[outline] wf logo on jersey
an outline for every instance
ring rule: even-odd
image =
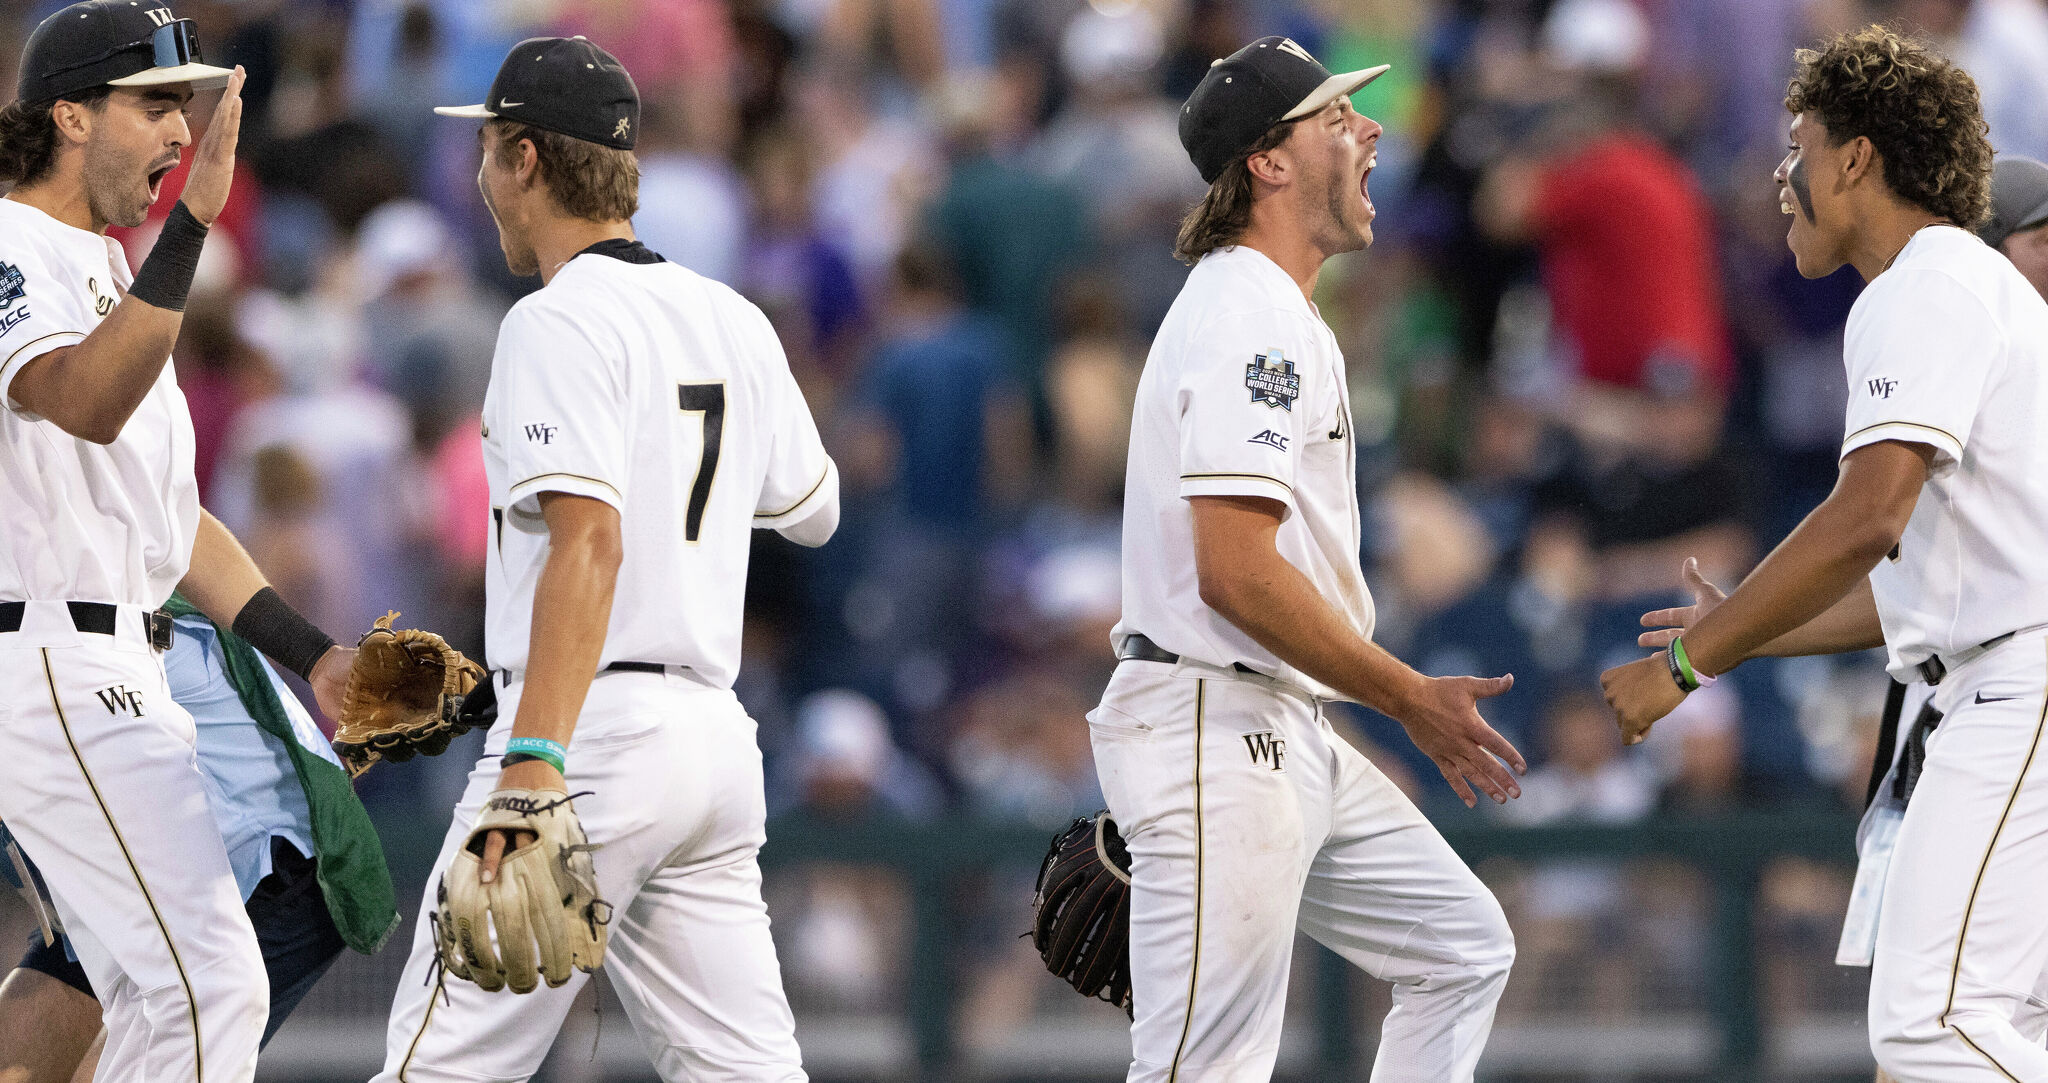
[[[550,444],[559,427],[540,424],[530,424],[525,427],[525,434],[530,442],[539,442],[545,445]]]
[[[1286,448],[1287,436],[1269,429],[1261,432],[1251,438],[1247,442],[1262,444],[1284,452]]]
[[[103,689],[94,693],[110,714],[118,714],[125,709],[138,718],[144,716],[141,692],[128,690],[124,684]]]
[[[1300,380],[1293,362],[1286,359],[1279,348],[1271,348],[1265,353],[1257,355],[1254,361],[1247,366],[1245,385],[1251,392],[1251,402],[1255,405],[1263,403],[1270,407],[1291,410],[1293,404],[1299,396]]]
[[[1888,399],[1895,390],[1898,383],[1897,379],[1878,377],[1867,381],[1868,390],[1872,397]]]
[[[1247,746],[1251,761],[1254,765],[1267,764],[1272,771],[1284,771],[1285,741],[1276,737],[1271,730],[1244,735],[1243,739]]]

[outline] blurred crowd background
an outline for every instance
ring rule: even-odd
[[[477,428],[499,316],[538,281],[508,277],[477,190],[474,127],[429,109],[479,100],[508,47],[531,34],[582,33],[622,58],[644,96],[638,236],[669,259],[733,285],[768,311],[844,477],[845,525],[816,552],[763,535],[755,549],[740,695],[761,725],[773,810],[839,820],[1022,820],[1050,830],[1100,805],[1083,717],[1113,666],[1107,633],[1118,612],[1119,511],[1130,400],[1150,338],[1187,270],[1169,256],[1179,217],[1203,190],[1175,135],[1176,108],[1211,60],[1264,33],[1288,34],[1336,70],[1393,64],[1355,103],[1386,128],[1372,180],[1378,243],[1324,271],[1317,300],[1348,356],[1380,642],[1427,672],[1517,675],[1487,714],[1536,764],[1520,803],[1468,814],[1389,721],[1358,710],[1344,724],[1440,823],[1627,822],[1743,809],[1859,809],[1883,675],[1872,657],[1751,664],[1686,703],[1644,747],[1623,751],[1596,691],[1599,669],[1634,656],[1638,614],[1674,602],[1683,558],[1731,585],[1832,486],[1845,396],[1840,328],[1861,284],[1850,271],[1809,283],[1793,270],[1771,173],[1785,149],[1783,92],[1795,47],[1873,20],[1915,29],[1977,77],[1997,150],[2048,158],[2048,8],[2039,0],[179,0],[214,62],[248,66],[240,174],[197,285],[175,363],[196,420],[203,501],[240,535],[286,597],[345,642],[390,607],[479,653],[487,504]],[[1522,934],[1523,963],[1502,1019],[1562,1009],[1605,1019],[1699,1002],[1706,889],[1682,870],[1569,861],[1487,869]],[[773,875],[769,888],[799,1018],[900,1006],[908,888],[886,873],[828,865]],[[1761,884],[1786,1003],[1855,1011],[1857,981],[1826,966],[1848,881],[1841,869],[1787,862]],[[964,898],[988,932],[971,940],[964,1025],[994,1034],[1039,1011],[1082,1010],[1016,943],[1030,867]],[[462,754],[370,774],[362,791],[385,830],[404,899],[413,899],[467,765]],[[59,0],[4,0],[0,86],[29,28]],[[148,225],[123,239],[138,262],[154,235]]]

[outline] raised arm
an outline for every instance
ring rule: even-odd
[[[242,105],[239,93],[245,75],[238,66],[196,152],[189,183],[129,293],[110,314],[77,343],[49,351],[25,362],[8,387],[8,395],[19,408],[48,420],[71,435],[99,444],[111,444],[158,380],[180,332],[186,295],[208,228],[224,207],[232,180]]]

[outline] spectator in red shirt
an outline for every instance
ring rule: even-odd
[[[1499,240],[1532,242],[1540,261],[1560,372],[1548,404],[1581,449],[1569,474],[1547,487],[1552,496],[1586,518],[1611,596],[1624,597],[1665,585],[1673,550],[1734,571],[1746,566],[1751,538],[1730,513],[1747,502],[1745,472],[1721,447],[1722,424],[1734,367],[1718,275],[1711,208],[1687,166],[1627,122],[1618,82],[1588,78],[1552,111],[1555,118],[1523,152],[1506,157],[1483,182],[1474,209],[1480,225]]]

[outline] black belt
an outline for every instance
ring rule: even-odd
[[[1931,656],[1916,666],[1922,680],[1930,686],[1939,685],[1949,671],[1949,666],[1938,656]],[[1973,659],[1988,650],[2006,642],[2018,634],[2018,630],[1994,637],[1975,646],[1958,652],[1954,657],[1962,659],[1957,664]]]
[[[1180,655],[1165,650],[1141,633],[1130,633],[1124,637],[1116,652],[1118,661],[1142,661],[1176,665],[1181,659]],[[1257,675],[1257,671],[1240,662],[1233,663],[1233,668],[1241,673]]]
[[[665,673],[671,668],[688,669],[679,665],[673,667],[662,663],[631,661],[616,661],[603,667],[599,673],[614,672]],[[500,684],[509,686],[510,680],[509,671],[493,671],[492,675]]]
[[[106,603],[70,601],[65,603],[76,631],[112,636],[116,634],[120,606]],[[155,650],[162,651],[170,648],[174,637],[173,619],[169,613],[161,611],[145,611],[141,614],[145,639]],[[20,631],[28,605],[25,601],[0,602],[0,634]]]

